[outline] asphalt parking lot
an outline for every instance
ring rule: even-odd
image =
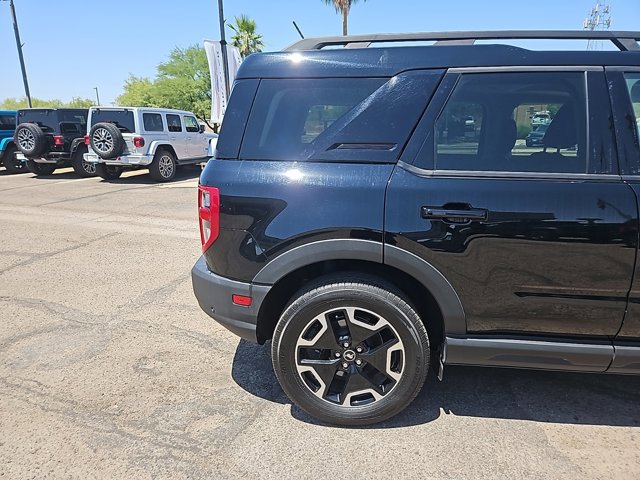
[[[447,367],[443,383],[431,376],[417,400],[397,418],[371,428],[347,429],[320,425],[288,402],[271,371],[269,345],[259,346],[240,341],[201,312],[192,293],[189,270],[201,252],[196,217],[197,169],[184,170],[172,184],[154,185],[144,172],[131,172],[111,184],[95,178],[78,180],[68,168],[48,177],[8,174],[0,167],[0,477],[10,479],[35,478],[160,478],[311,478],[347,479],[382,478],[466,479],[640,479],[640,378],[632,377]]]

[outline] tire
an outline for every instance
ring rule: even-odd
[[[86,162],[83,157],[83,154],[87,152],[87,148],[84,146],[78,146],[77,150],[74,153],[71,158],[71,165],[77,175],[84,178],[93,177],[97,175],[96,170],[96,164],[94,163]]]
[[[117,157],[122,154],[125,146],[125,141],[118,127],[114,123],[101,122],[96,124],[91,128],[89,136],[90,138],[90,144],[94,152],[103,159],[112,159]]]
[[[26,164],[28,171],[36,175],[41,176],[45,176],[53,174],[57,166],[56,164],[48,164],[38,163],[30,159],[28,159]]]
[[[177,168],[177,164],[175,156],[171,151],[164,149],[158,149],[155,154],[154,158],[149,168],[149,172],[152,179],[161,182],[167,182],[172,180],[175,176]]]
[[[96,166],[96,174],[100,177],[105,180],[115,180],[119,178],[123,172],[123,168],[118,166],[106,165],[102,163],[98,163]]]
[[[403,294],[392,286],[374,277],[348,273],[325,277],[315,284],[298,292],[284,311],[276,326],[272,344],[272,359],[274,371],[283,390],[296,405],[309,414],[327,423],[348,426],[368,425],[388,419],[406,408],[420,391],[425,381],[429,365],[430,347],[426,330],[420,318]]]
[[[16,127],[14,135],[14,141],[19,150],[27,157],[35,157],[44,153],[47,148],[48,144],[46,136],[42,130],[38,125],[31,123],[22,123]]]
[[[16,159],[16,154],[18,150],[16,146],[12,146],[6,149],[2,159],[2,162],[9,173],[24,173],[28,171],[25,163],[21,161]]]

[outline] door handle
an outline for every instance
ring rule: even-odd
[[[483,221],[487,220],[487,210],[483,209],[465,208],[456,208],[436,207],[423,206],[421,209],[421,218],[432,220],[439,219],[453,223],[465,223],[473,221]]]

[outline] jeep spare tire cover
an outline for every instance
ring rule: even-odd
[[[34,157],[43,154],[47,147],[47,139],[45,134],[41,128],[37,124],[31,123],[22,123],[17,126],[14,135],[14,141],[20,151],[27,157]]]
[[[101,122],[94,125],[90,131],[90,144],[94,152],[103,159],[110,159],[115,158],[122,154],[125,144],[122,134],[117,126],[113,123]]]

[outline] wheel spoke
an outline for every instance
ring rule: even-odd
[[[387,323],[380,318],[380,317],[361,309],[351,308],[347,308],[345,311],[347,316],[349,335],[352,341],[352,345],[356,345],[362,343],[373,335],[386,327]]]
[[[397,351],[401,351],[401,347],[399,346],[399,342],[397,338],[393,338],[376,347],[362,353],[361,356],[362,360],[374,368],[381,373],[395,379],[399,378],[399,375],[396,375],[390,368],[391,359],[390,357],[392,352]]]

